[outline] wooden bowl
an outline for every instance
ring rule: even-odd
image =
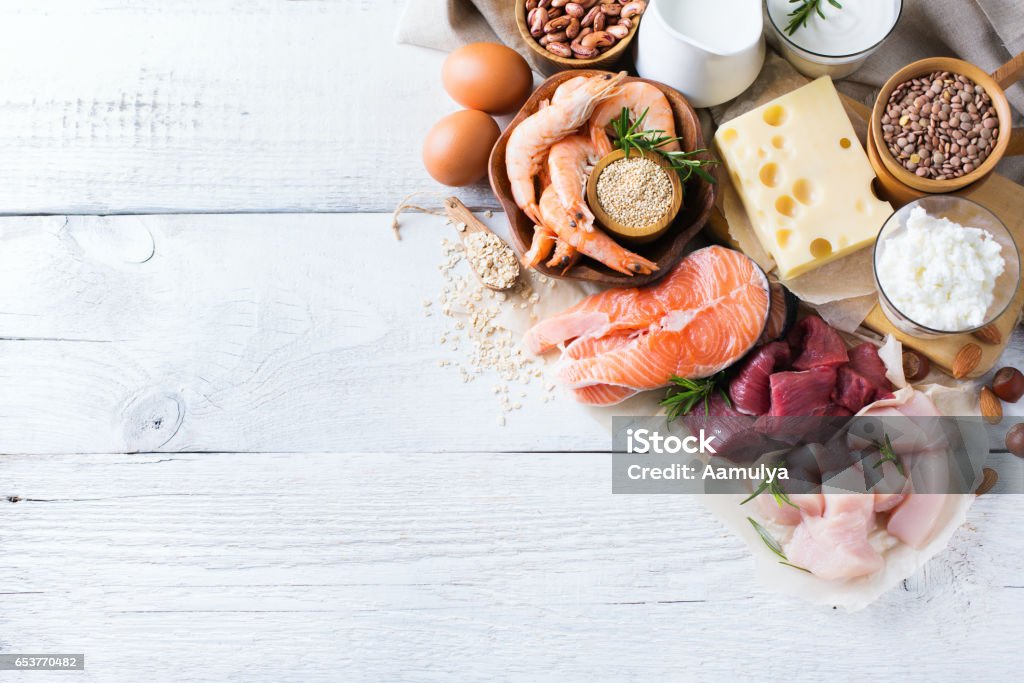
[[[565,58],[555,55],[544,48],[530,33],[527,23],[527,12],[525,8],[526,0],[516,0],[514,9],[516,20],[520,35],[530,50],[536,54],[543,65],[545,73],[549,75],[569,69],[610,69],[624,56],[635,36],[644,14],[633,17],[633,24],[628,34],[613,45],[610,49],[596,57],[589,59]]]
[[[540,264],[535,270],[547,276],[617,286],[640,286],[654,281],[668,273],[684,255],[687,243],[696,235],[707,221],[715,201],[715,186],[695,176],[685,184],[684,204],[668,232],[659,239],[637,247],[634,251],[658,264],[659,270],[651,274],[631,276],[618,273],[597,262],[585,257],[564,274]],[[542,101],[550,98],[561,83],[577,76],[603,75],[610,72],[595,70],[562,71],[549,78],[534,92],[499,138],[492,151],[489,162],[489,176],[492,189],[505,211],[510,223],[513,246],[521,256],[528,250],[534,235],[534,224],[515,203],[507,176],[505,160],[506,149],[511,133],[523,120],[537,111]],[[622,82],[643,81],[659,88],[667,97],[675,117],[676,134],[683,138],[683,149],[690,150],[706,148],[702,131],[696,112],[679,92],[659,82],[629,77]],[[694,158],[711,159],[706,153]]]
[[[636,227],[623,224],[614,218],[605,211],[597,196],[597,183],[602,172],[608,165],[625,157],[625,152],[619,149],[603,157],[595,166],[588,179],[587,186],[587,202],[599,225],[616,240],[632,244],[641,244],[653,241],[662,236],[671,226],[682,205],[683,197],[683,188],[679,175],[662,154],[644,151],[642,156],[659,166],[667,175],[672,186],[672,198],[668,211],[658,222],[647,226]],[[639,155],[633,154],[634,159]]]
[[[872,190],[877,197],[889,202],[896,210],[917,199],[927,196],[929,194],[916,189],[902,183],[893,175],[882,161],[881,156],[876,147],[874,138],[872,133],[873,123],[869,122],[869,133],[865,144],[868,157],[877,177],[873,184]],[[954,194],[963,195],[973,191],[981,186],[991,177],[992,173],[988,173],[975,182],[954,192]]]
[[[880,91],[873,108],[870,124],[870,133],[881,161],[888,172],[901,184],[925,193],[946,193],[960,189],[977,181],[992,172],[1006,151],[1012,134],[1012,112],[1002,87],[993,77],[978,67],[966,61],[944,57],[933,57],[914,62],[899,70],[888,80]],[[999,136],[990,154],[982,164],[971,172],[955,179],[939,180],[920,177],[903,167],[891,154],[884,140],[881,120],[892,92],[900,83],[938,71],[948,71],[954,74],[965,76],[984,89],[989,96],[996,111],[999,123]]]

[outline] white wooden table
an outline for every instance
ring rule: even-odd
[[[1024,595],[1024,515],[1015,497],[983,496],[947,551],[867,610],[853,615],[779,598],[758,585],[748,552],[693,500],[676,496],[612,496],[607,434],[569,400],[530,401],[500,430],[489,381],[463,384],[456,372],[439,367],[441,316],[424,318],[420,301],[438,290],[441,226],[432,218],[410,218],[401,243],[394,241],[386,214],[408,190],[436,188],[419,166],[419,140],[434,119],[455,108],[439,85],[440,54],[392,44],[401,1],[178,0],[167,4],[139,0],[43,0],[0,4],[0,214],[0,285],[0,652],[85,652],[90,681],[199,680],[592,679],[851,678],[876,671],[888,679],[1016,676]],[[483,186],[460,193],[474,207],[495,205]]]

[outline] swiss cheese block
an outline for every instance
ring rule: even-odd
[[[722,125],[715,135],[716,145],[762,245],[775,258],[781,278],[788,279],[871,244],[893,208],[873,195],[871,185],[875,175],[830,78],[825,76]]]

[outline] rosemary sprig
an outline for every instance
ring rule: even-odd
[[[640,128],[648,113],[649,107],[634,121],[630,122],[630,109],[623,107],[619,116],[612,121],[618,147],[629,157],[634,149],[641,154],[646,151],[658,152],[666,159],[679,176],[682,182],[686,182],[694,174],[713,185],[716,181],[703,167],[720,163],[715,160],[700,159],[694,158],[708,150],[704,149],[689,151],[669,151],[662,148],[674,142],[682,142],[682,138],[667,136],[664,130],[657,129],[645,130]]]
[[[727,393],[720,385],[726,371],[722,371],[710,377],[694,380],[673,375],[670,380],[674,386],[669,387],[666,397],[659,404],[667,408],[667,416],[669,423],[681,416],[689,414],[698,403],[703,402],[705,415],[709,415],[709,402],[713,392],[717,390],[728,406],[732,405]]]
[[[886,462],[892,462],[901,476],[906,477],[906,473],[902,463],[894,451],[889,435],[883,435],[884,443],[874,442],[875,447],[879,449],[881,456],[880,460],[871,467],[875,469],[880,467]]]
[[[778,506],[788,505],[797,509],[801,509],[797,505],[793,503],[786,492],[781,487],[777,478],[771,481],[766,477],[754,492],[740,503],[741,505],[745,504],[759,495],[767,491],[771,494]],[[775,473],[786,464],[781,460],[771,471]]]
[[[780,558],[779,563],[808,573],[812,573],[808,569],[790,563],[780,544],[764,527],[751,517],[746,517],[750,523],[757,532],[765,544],[774,554]]]
[[[802,4],[787,15],[791,20],[784,30],[787,35],[791,36],[799,29],[806,26],[808,21],[816,13],[822,20],[827,19],[821,8],[821,0],[789,0],[790,4],[799,2]],[[836,0],[827,0],[830,4],[838,9],[842,9],[842,5]]]

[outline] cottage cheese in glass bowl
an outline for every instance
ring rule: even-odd
[[[889,218],[879,234],[874,251],[874,272],[882,309],[895,327],[908,334],[923,337],[965,333],[980,329],[1000,316],[1008,307],[1020,284],[1020,259],[1016,244],[1006,227],[994,214],[975,202],[956,196],[930,196],[907,204]]]

